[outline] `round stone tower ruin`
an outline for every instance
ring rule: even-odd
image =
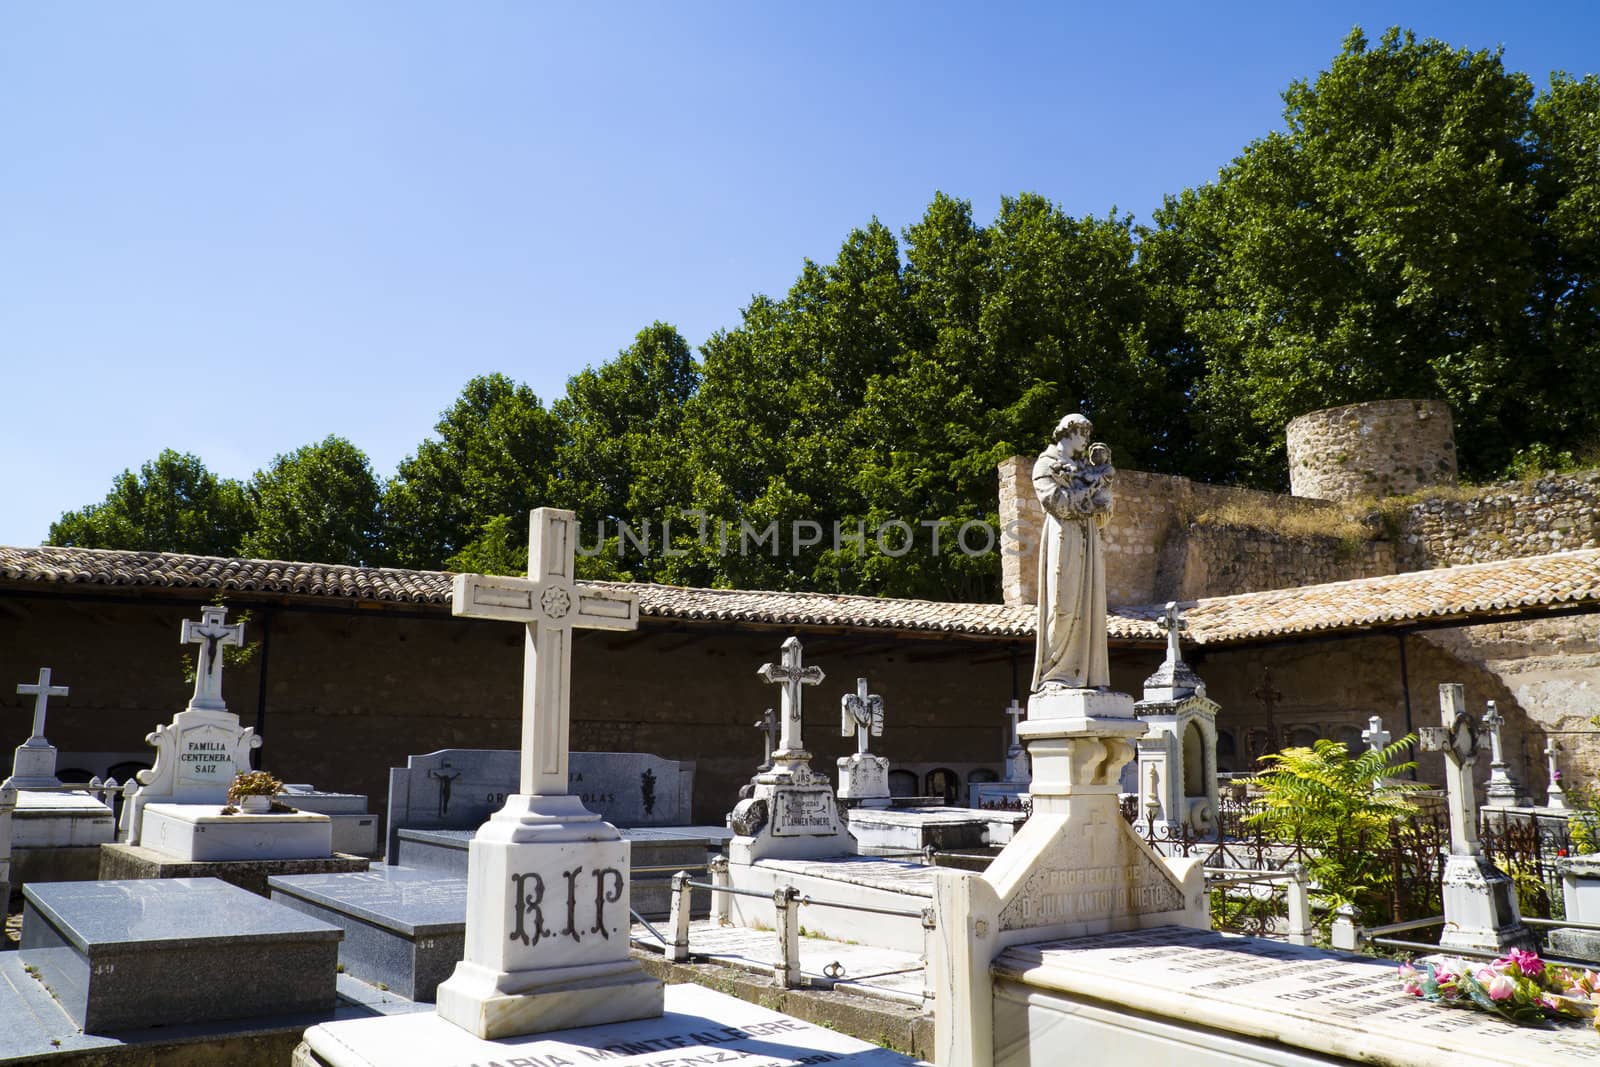
[[[1397,399],[1353,404],[1311,412],[1294,419],[1287,426],[1287,445],[1292,495],[1334,501],[1408,494],[1426,487],[1457,484],[1457,465],[1451,408],[1444,401]]]

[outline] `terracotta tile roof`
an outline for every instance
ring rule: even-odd
[[[1543,613],[1586,605],[1600,614],[1600,548],[1582,550],[1308,586],[1201,599],[1183,616],[1186,633],[1197,643],[1214,645],[1325,632],[1345,632],[1407,624],[1489,621],[1497,617]]]
[[[1336,633],[1430,623],[1466,622],[1587,605],[1600,612],[1600,548],[1551,555],[1199,600],[1185,614],[1185,633],[1194,643],[1215,646],[1317,633]],[[0,546],[0,582],[67,584],[121,588],[156,587],[377,602],[448,611],[449,573],[92,549]],[[638,583],[604,583],[639,592],[643,616],[668,620],[724,622],[731,625],[882,630],[987,639],[1032,638],[1033,608],[988,604],[951,603],[804,592],[770,592],[684,588]],[[1159,641],[1159,605],[1114,608],[1107,618],[1110,638],[1124,641]]]

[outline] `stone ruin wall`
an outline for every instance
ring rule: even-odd
[[[1286,433],[1292,495],[1296,497],[1337,501],[1405,495],[1424,488],[1457,484],[1457,461],[1450,408],[1443,401],[1398,399],[1354,404],[1307,413],[1289,422]]]
[[[1191,516],[1233,505],[1270,510],[1332,510],[1327,503],[1237,487],[1209,485],[1178,476],[1119,469],[1115,485],[1116,508],[1103,534],[1108,602],[1113,605],[1144,604],[1335,581],[1394,572],[1393,549],[1385,543],[1372,542],[1351,550],[1332,537],[1309,539],[1293,538],[1255,527],[1191,523]],[[1019,456],[999,464],[999,518],[1004,533],[1002,559],[1003,595],[1007,604],[1036,603],[1038,539],[1044,516],[1031,485],[1032,458]]]
[[[1398,524],[1397,562],[1400,570],[1417,570],[1537,555],[1575,549],[1600,547],[1600,469],[1544,477],[1532,482],[1511,482],[1422,499],[1406,506]]]

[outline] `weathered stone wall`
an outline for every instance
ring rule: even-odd
[[[1393,553],[1387,546],[1370,544],[1351,549],[1330,538],[1319,538],[1312,544],[1256,528],[1193,524],[1192,516],[1234,507],[1273,511],[1330,511],[1330,504],[1236,487],[1207,485],[1183,477],[1119,469],[1115,485],[1115,511],[1103,533],[1108,601],[1111,605],[1140,604],[1340,580],[1394,571]],[[1007,604],[1036,603],[1038,540],[1044,517],[1031,483],[1032,458],[1016,456],[999,466],[1003,590]]]
[[[1600,469],[1567,474],[1549,475],[1532,482],[1510,482],[1452,494],[1425,498],[1407,506],[1399,522],[1399,567],[1403,570],[1415,570],[1529,556],[1574,549],[1600,547]]]
[[[1337,501],[1359,498],[1404,495],[1426,487],[1456,484],[1457,464],[1451,413],[1447,403],[1435,400],[1386,400],[1336,407],[1308,413],[1291,421],[1286,430],[1291,489],[1294,496]]]

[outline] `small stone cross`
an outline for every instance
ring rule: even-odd
[[[1463,685],[1446,683],[1439,686],[1443,726],[1422,728],[1419,732],[1421,750],[1442,752],[1446,761],[1446,778],[1452,833],[1452,854],[1474,856],[1479,854],[1476,798],[1473,780],[1473,769],[1478,749],[1476,723],[1466,712]]]
[[[779,757],[794,756],[803,752],[802,731],[802,712],[803,686],[820,684],[826,678],[821,668],[803,666],[803,649],[798,637],[791,636],[782,644],[783,656],[781,664],[767,663],[758,669],[758,675],[768,682],[782,686],[780,748],[773,754]]]
[[[1180,634],[1182,622],[1178,601],[1167,602],[1164,613],[1156,622],[1157,626],[1166,633],[1167,643],[1167,662],[1173,664],[1181,662]]]
[[[1548,741],[1543,753],[1547,757],[1549,781],[1548,797],[1546,807],[1563,811],[1566,807],[1565,800],[1565,791],[1560,784],[1561,774],[1557,764],[1557,758],[1561,750],[1553,739]]]
[[[37,684],[22,683],[17,685],[16,692],[20,695],[35,695],[35,703],[32,733],[27,743],[32,744],[35,740],[45,744],[45,725],[48,701],[51,696],[68,696],[69,688],[65,686],[51,686],[51,668],[40,668]]]
[[[758,770],[763,771],[770,769],[772,762],[772,755],[780,729],[778,721],[772,708],[766,708],[761,720],[752,725],[764,733],[764,756],[763,761]]]
[[[574,628],[633,630],[639,625],[638,594],[575,581],[576,515],[566,509],[538,508],[530,516],[529,561],[527,578],[470,574],[456,574],[452,588],[452,613],[459,617],[519,622],[525,625],[520,793],[529,796],[563,796],[568,794],[571,653]]]
[[[208,605],[201,608],[202,616],[201,621],[183,620],[180,632],[180,643],[193,643],[201,646],[197,657],[195,689],[188,706],[191,710],[207,710],[226,711],[222,693],[223,646],[241,646],[243,642],[244,624],[229,624],[225,622],[228,608],[218,605]]]
[[[1482,724],[1487,730],[1490,741],[1491,757],[1492,764],[1496,765],[1503,764],[1500,730],[1506,720],[1499,714],[1496,701],[1490,700],[1487,704],[1487,710],[1482,719]]]
[[[1368,724],[1368,728],[1362,731],[1361,738],[1371,751],[1378,751],[1387,747],[1392,739],[1392,735],[1384,727],[1380,716],[1370,716]]]
[[[880,695],[869,693],[867,678],[858,678],[856,693],[844,695],[841,699],[841,737],[848,737],[855,732],[858,743],[858,755],[868,754],[869,745],[868,736],[882,736],[884,725],[884,702]]]
[[[1004,712],[1011,720],[1011,733],[1008,751],[1019,749],[1021,745],[1021,739],[1018,731],[1021,719],[1025,717],[1027,713],[1025,709],[1014,697]]]

